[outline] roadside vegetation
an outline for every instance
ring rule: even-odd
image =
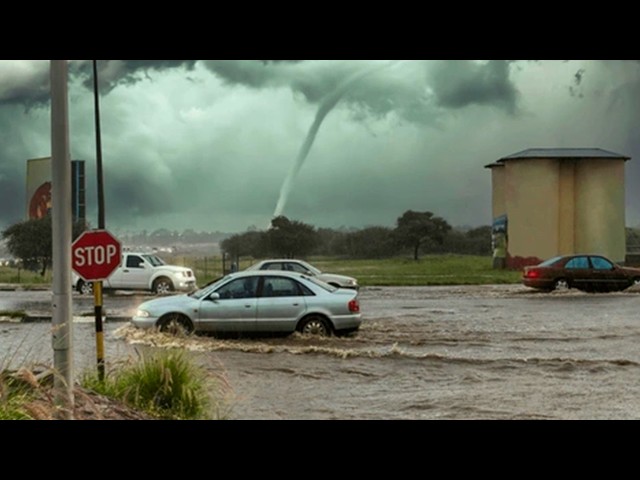
[[[98,379],[97,372],[86,373],[81,382],[83,386],[106,396],[118,399],[134,408],[141,410],[158,419],[181,420],[197,420],[224,419],[228,412],[221,398],[213,398],[211,392],[222,393],[218,385],[212,385],[213,381],[202,368],[196,365],[182,350],[169,350],[167,351],[158,351],[133,363],[128,364],[114,370],[103,380]]]
[[[121,365],[109,372],[104,380],[100,380],[96,372],[85,372],[80,381],[81,394],[75,394],[77,402],[92,396],[109,399],[121,407],[113,409],[106,419],[210,420],[227,419],[232,407],[227,403],[224,382],[220,379],[214,379],[183,352],[175,350],[161,350],[137,361]],[[58,407],[54,404],[52,386],[53,373],[49,371],[36,375],[32,370],[23,368],[14,373],[0,367],[0,420],[56,419]],[[84,419],[94,419],[89,408],[77,408],[76,412]],[[99,420],[104,412],[94,412]],[[136,415],[130,412],[141,412]]]
[[[39,272],[35,272],[31,270],[15,266],[0,266],[0,284],[11,284],[32,285],[35,287],[44,285],[48,285],[51,281],[51,275],[49,271],[43,277]]]

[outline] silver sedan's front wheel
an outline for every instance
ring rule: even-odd
[[[173,314],[169,314],[159,320],[158,325],[160,331],[166,333],[179,336],[187,336],[194,332],[194,326],[190,319],[183,315],[175,313]]]
[[[315,335],[324,337],[331,336],[332,331],[331,328],[325,319],[316,315],[308,317],[302,321],[297,330],[304,335]]]

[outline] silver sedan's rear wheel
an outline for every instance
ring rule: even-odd
[[[326,337],[332,335],[332,330],[327,320],[320,316],[316,315],[312,315],[302,320],[298,327],[298,331],[304,335],[316,335]]]
[[[189,318],[181,314],[176,313],[172,313],[161,318],[158,323],[159,329],[162,332],[180,336],[186,336],[191,334],[194,330],[193,324]]]

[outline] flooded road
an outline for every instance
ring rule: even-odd
[[[230,418],[242,419],[640,419],[640,291],[588,294],[576,291],[540,293],[518,285],[503,286],[443,287],[372,287],[362,289],[360,296],[364,322],[358,334],[342,338],[306,338],[296,334],[288,337],[224,339],[204,336],[180,339],[134,329],[125,322],[105,322],[105,344],[107,365],[150,349],[177,346],[186,350],[215,377],[224,381],[229,390]],[[0,328],[0,366],[8,360],[52,362],[50,323],[15,324],[1,323]],[[79,319],[74,329],[74,357],[77,371],[94,366],[95,354],[92,318]],[[122,307],[115,305],[115,299],[105,299],[105,308],[129,310],[133,300],[124,298]]]

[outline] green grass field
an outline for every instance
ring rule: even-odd
[[[374,260],[350,260],[321,257],[308,258],[307,261],[323,271],[356,277],[361,286],[407,286],[452,285],[505,284],[520,283],[521,271],[492,269],[492,257],[460,255],[427,255],[416,261],[409,258],[398,258]],[[222,275],[221,259],[209,257],[206,263],[206,272],[204,258],[183,258],[177,257],[175,263],[193,268],[200,286]],[[239,266],[241,270],[246,268],[258,260],[250,258],[242,258]]]
[[[348,275],[357,278],[361,286],[410,286],[443,285],[507,284],[520,282],[521,271],[497,270],[492,268],[492,257],[454,255],[433,255],[421,257],[418,261],[407,258],[400,258],[377,260],[343,260],[311,259],[311,263],[321,270],[333,273]]]
[[[406,257],[376,260],[350,260],[322,257],[313,257],[306,260],[321,270],[332,273],[348,275],[357,278],[361,286],[408,286],[453,285],[506,284],[520,283],[521,271],[492,269],[492,257],[461,255],[425,255],[417,261]],[[222,262],[220,257],[199,257],[177,256],[173,258],[165,258],[166,262],[192,268],[200,286],[222,275]],[[50,272],[43,278],[37,273],[0,266],[0,284],[7,283],[40,286],[51,282]],[[239,267],[242,271],[257,260],[250,258],[242,258]]]
[[[27,285],[31,284],[36,285],[43,285],[50,284],[52,279],[50,270],[46,272],[44,277],[41,276],[39,272],[33,272],[28,270],[9,267],[5,266],[0,266],[0,284],[16,284]]]

